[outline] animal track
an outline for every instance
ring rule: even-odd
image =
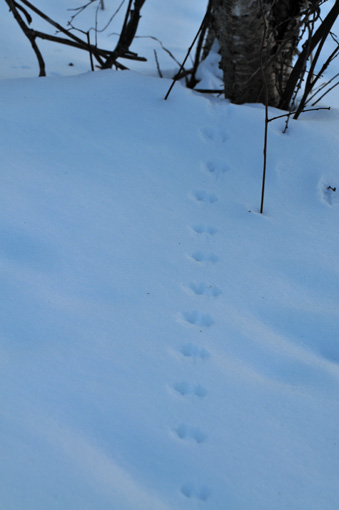
[[[175,429],[175,433],[179,439],[188,441],[192,439],[195,443],[200,444],[206,441],[207,437],[206,434],[196,427],[190,427],[185,424],[186,423],[182,423]]]
[[[185,312],[182,314],[185,321],[189,323],[189,324],[196,325],[200,327],[204,326],[209,327],[215,322],[209,314],[204,314],[197,311],[193,311],[191,312]]]
[[[210,160],[205,163],[205,166],[208,172],[218,177],[219,176],[229,171],[229,167],[228,166],[224,161],[220,160]]]
[[[210,193],[204,190],[199,190],[194,193],[194,198],[199,202],[207,203],[211,204],[215,203],[218,199],[216,195],[214,193]]]
[[[207,436],[199,427],[191,426],[181,422],[176,428],[172,430],[176,438],[182,441],[199,445],[203,443],[207,440]],[[208,392],[202,385],[184,381],[179,381],[173,384],[172,389],[179,395],[186,398],[191,397],[201,399],[205,398]],[[206,502],[209,498],[212,491],[207,485],[199,485],[189,482],[181,486],[181,493],[184,497],[189,499],[193,498],[201,502]],[[186,324],[199,327],[201,333],[204,328],[208,328],[214,324],[213,318],[208,314],[194,310],[189,312],[183,312],[180,317]],[[198,346],[191,343],[187,343],[180,348],[180,354],[186,358],[190,358],[194,363],[198,360],[205,361],[211,356],[208,350],[203,347]],[[190,282],[185,289],[197,296],[205,296],[215,298],[221,294],[221,290],[217,287],[203,282]],[[189,197],[194,199],[199,204],[203,204],[207,206],[217,202],[218,198],[216,194],[205,190],[197,190]],[[224,142],[226,139],[225,135],[218,129],[213,126],[202,128],[201,133],[202,137],[207,141]],[[223,160],[213,160],[205,162],[205,167],[209,173],[217,177],[229,170]],[[196,251],[190,256],[193,260],[199,263],[216,263],[219,259],[217,255],[213,253],[208,253],[201,251]],[[215,227],[204,224],[197,224],[192,227],[193,232],[198,235],[212,236],[218,231]],[[206,237],[199,238],[206,242]]]
[[[192,482],[188,482],[181,487],[181,493],[187,498],[195,498],[201,501],[207,501],[209,497],[210,497],[212,492],[210,488],[209,487],[204,485],[202,486],[197,486],[193,483]]]
[[[200,283],[189,283],[188,287],[194,294],[199,295],[204,295],[208,296],[215,297],[219,296],[222,292],[219,288],[210,284]]]
[[[187,344],[185,344],[180,350],[181,354],[185,357],[193,358],[195,360],[199,359],[203,360],[207,360],[210,356],[210,353],[204,348],[199,347],[191,343]]]
[[[203,139],[207,142],[212,141],[221,142],[225,142],[228,138],[228,136],[224,133],[213,126],[207,126],[203,128],[202,128],[200,132]]]
[[[207,233],[205,234],[213,235],[217,233],[217,229],[215,227],[201,224],[199,224],[192,227],[193,231],[197,234],[202,234]]]
[[[197,262],[201,263],[202,262],[208,262],[215,263],[219,260],[218,256],[213,253],[206,253],[199,251],[192,253],[192,258]]]
[[[184,381],[180,382],[178,382],[174,384],[173,388],[176,392],[182,396],[186,397],[191,396],[195,396],[201,398],[202,398],[206,397],[207,393],[208,393],[206,389],[202,386],[198,384],[194,385]]]

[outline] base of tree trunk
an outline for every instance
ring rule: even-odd
[[[212,7],[212,23],[220,45],[221,65],[223,71],[226,97],[236,104],[249,103],[265,103],[267,98],[269,105],[278,107],[283,90],[291,71],[293,54],[296,40],[299,32],[299,23],[300,3],[296,0],[234,0],[214,0]]]

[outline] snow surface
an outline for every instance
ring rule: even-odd
[[[339,102],[335,91],[322,101],[332,109],[304,114],[299,121],[291,121],[287,133],[283,135],[284,119],[270,123],[267,179],[264,214],[259,214],[261,183],[264,109],[259,105],[238,106],[188,90],[177,84],[167,102],[162,101],[171,81],[133,72],[102,72],[28,79],[19,65],[17,77],[0,81],[1,125],[1,194],[0,235],[1,294],[0,381],[0,508],[6,510],[208,510],[337,510],[339,497],[338,406],[339,376],[339,327],[338,194],[339,176]],[[9,55],[19,54],[26,43],[13,37]],[[200,72],[209,81],[208,66],[216,67],[213,55]],[[3,78],[14,77],[7,67],[2,67]],[[180,23],[192,21],[190,8]],[[52,45],[48,57],[54,62]],[[60,61],[54,64],[60,75]],[[282,113],[271,109],[270,116]]]

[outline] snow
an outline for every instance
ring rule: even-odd
[[[205,508],[209,510],[336,510],[339,494],[338,476],[339,296],[338,227],[339,211],[338,188],[338,102],[335,90],[321,102],[332,110],[311,112],[290,123],[285,135],[283,118],[269,124],[268,170],[263,216],[259,214],[261,186],[264,108],[259,105],[238,106],[176,86],[167,101],[163,100],[171,81],[157,78],[150,62],[144,73],[106,71],[89,73],[80,59],[72,69],[56,60],[56,76],[33,79],[36,69],[2,67],[0,84],[2,169],[1,174],[0,254],[1,279],[0,344],[1,421],[0,506],[6,510],[109,510],[180,510]],[[182,9],[181,25],[193,27],[204,8],[189,1]],[[11,48],[2,46],[2,59],[27,52],[25,40],[15,39],[8,21],[8,36],[13,38]],[[210,85],[216,60],[212,55],[200,72]],[[183,54],[188,41],[177,39]],[[49,46],[50,68],[56,50]],[[150,14],[160,7],[150,2]],[[173,2],[167,9],[176,17]],[[163,4],[162,20],[169,17]],[[271,117],[282,113],[271,109]]]

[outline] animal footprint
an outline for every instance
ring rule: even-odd
[[[189,323],[189,324],[196,325],[200,327],[204,326],[209,327],[215,322],[209,314],[203,314],[197,311],[193,311],[191,312],[185,312],[182,314],[185,321]]]
[[[193,385],[188,383],[188,382],[183,381],[181,382],[175,383],[173,387],[176,392],[182,396],[186,397],[189,396],[195,396],[200,398],[204,398],[207,394],[207,390],[202,386],[198,384],[199,385]]]
[[[219,260],[218,256],[213,253],[206,253],[199,251],[192,253],[192,258],[197,262],[201,263],[203,262],[207,262],[215,263]]]
[[[217,233],[217,229],[215,227],[201,224],[199,224],[192,227],[193,231],[197,234],[203,234],[205,233],[209,235],[215,235],[213,234]]]
[[[175,429],[175,433],[179,439],[188,441],[192,439],[195,443],[200,444],[206,441],[207,437],[206,434],[196,427],[190,427],[183,423],[182,423]]]
[[[213,141],[220,142],[224,142],[228,139],[227,135],[215,127],[213,126],[207,126],[203,128],[202,128],[200,132],[203,139],[207,142]]]
[[[210,488],[207,486],[197,486],[191,482],[188,482],[181,487],[181,493],[187,498],[195,498],[201,501],[207,501],[209,497],[210,497],[212,492]]]
[[[194,294],[199,295],[204,295],[208,296],[215,297],[219,296],[222,292],[219,288],[210,284],[200,283],[190,283],[188,287]]]
[[[217,132],[215,128],[213,127],[205,127],[201,129],[201,134],[202,136],[206,141],[210,141],[216,138]]]
[[[211,160],[205,163],[205,166],[208,172],[215,175],[217,177],[229,171],[229,167],[228,166],[224,161],[220,159],[221,160]]]
[[[207,203],[211,204],[215,203],[218,199],[216,195],[214,193],[210,193],[204,190],[199,190],[194,193],[194,198],[199,202],[209,204]]]
[[[199,347],[191,343],[190,343],[183,345],[180,350],[181,354],[185,357],[192,358],[195,360],[199,359],[202,360],[206,360],[210,357],[210,353],[204,348]]]

